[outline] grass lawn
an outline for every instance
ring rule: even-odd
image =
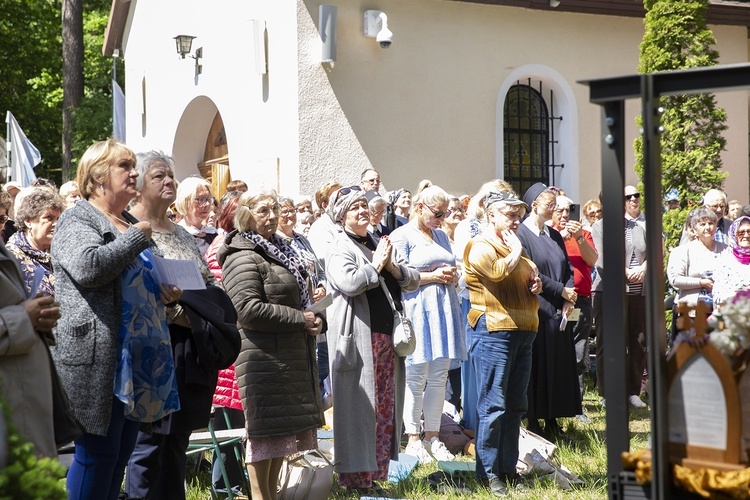
[[[527,492],[511,492],[508,498],[541,499],[562,499],[569,500],[606,498],[606,451],[605,410],[600,403],[594,387],[590,383],[584,395],[584,411],[594,422],[585,425],[576,419],[560,419],[560,423],[564,430],[563,436],[557,440],[556,460],[581,479],[585,484],[566,491],[559,489],[551,480],[543,479],[535,482]],[[436,463],[418,466],[408,478],[397,485],[386,485],[393,498],[417,499],[430,498],[494,498],[488,489],[479,487],[476,483],[468,483],[474,492],[470,495],[455,493],[439,493],[430,489],[426,477],[438,470]],[[632,410],[630,420],[631,450],[645,448],[650,430],[649,410]],[[187,494],[187,500],[205,500],[211,497],[207,485],[209,480],[204,473],[193,479]],[[331,498],[336,499],[355,499],[360,497],[335,484]],[[473,457],[460,457],[459,459],[473,460]]]

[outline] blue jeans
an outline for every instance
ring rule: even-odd
[[[68,472],[66,484],[69,500],[101,499],[114,500],[118,498],[122,484],[126,465],[135,445],[140,423],[125,418],[123,403],[113,396],[112,414],[106,437],[87,433],[75,441],[74,460]]]
[[[470,353],[475,372],[478,395],[477,407],[478,419],[476,434],[476,476],[482,481],[509,475],[515,475],[518,458],[518,445],[521,420],[527,409],[527,388],[531,372],[532,356],[532,345],[537,332],[513,331],[487,331],[485,316],[481,316],[473,330],[468,324],[466,329],[472,331],[472,341]]]
[[[476,412],[477,390],[476,379],[471,354],[469,353],[468,359],[462,363],[461,370],[461,389],[462,411],[463,424],[466,429],[476,430],[477,418]],[[470,300],[461,298],[462,316],[465,322],[470,309]],[[473,331],[467,323],[465,333],[466,345],[470,347],[472,344],[472,335]]]

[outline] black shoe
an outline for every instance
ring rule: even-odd
[[[562,434],[562,429],[555,418],[550,419],[545,419],[545,426],[544,431],[545,435],[549,438],[553,438],[558,436]]]
[[[500,497],[507,496],[509,493],[506,483],[500,477],[495,477],[489,480],[489,488],[493,496]]]
[[[538,420],[537,419],[533,419],[529,418],[528,421],[527,427],[526,427],[528,431],[538,435],[540,436],[544,436],[542,427],[540,425]]]

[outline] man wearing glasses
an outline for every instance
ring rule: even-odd
[[[368,168],[363,171],[361,175],[361,180],[360,185],[363,191],[374,191],[377,193],[379,193],[381,182],[380,176],[378,172],[372,168]]]
[[[714,240],[723,243],[727,243],[727,232],[732,222],[725,217],[727,206],[727,196],[722,190],[716,189],[709,189],[704,195],[702,201],[704,206],[714,212],[718,219],[716,232],[714,236]],[[680,241],[680,245],[690,241],[690,236],[684,228]]]

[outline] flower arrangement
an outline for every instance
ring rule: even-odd
[[[750,290],[744,290],[739,292],[731,299],[722,305],[719,313],[713,316],[709,321],[709,326],[715,329],[710,333],[710,340],[719,351],[730,359],[739,356],[750,347]]]

